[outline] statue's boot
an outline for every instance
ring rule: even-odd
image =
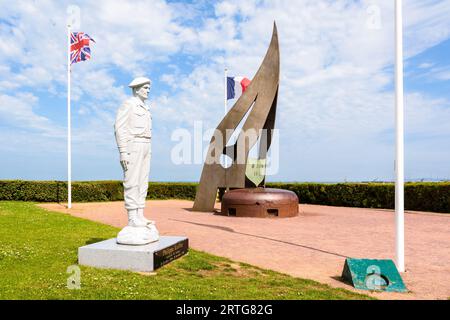
[[[154,224],[149,224],[138,218],[138,209],[128,210],[128,225],[119,232],[116,240],[118,244],[129,245],[144,245],[149,243],[154,242],[159,240],[159,233]]]
[[[132,209],[128,210],[128,226],[135,227],[146,227],[148,223],[145,221],[139,218],[138,211],[140,209]]]
[[[148,220],[144,215],[144,208],[140,208],[138,209],[137,210],[137,218],[141,221],[145,222],[146,225],[153,224],[154,226],[155,222],[156,221]]]

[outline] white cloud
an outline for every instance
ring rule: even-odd
[[[32,94],[24,92],[26,93],[19,93],[12,95],[0,94],[0,121],[7,125],[11,125],[21,130],[25,131],[28,135],[34,132],[46,136],[62,136],[63,132],[60,127],[56,126],[51,120],[46,117],[36,114],[33,109],[38,103],[38,98]]]
[[[245,18],[240,24],[228,17],[237,15],[243,2],[229,1],[216,5],[217,19],[207,21],[199,35],[199,43],[196,48],[201,51],[211,52],[211,64],[198,66],[189,76],[202,78],[206,72],[210,79],[215,79],[214,86],[208,90],[208,98],[198,94],[204,90],[200,82],[180,88],[184,90],[170,98],[165,98],[168,116],[177,114],[176,123],[186,122],[186,127],[196,117],[214,124],[221,118],[222,90],[219,84],[225,64],[235,75],[252,76],[261,62],[269,41],[273,20],[277,21],[281,51],[281,80],[277,126],[281,128],[282,141],[290,151],[295,150],[299,157],[305,149],[314,152],[313,156],[316,160],[305,163],[305,167],[313,168],[312,175],[304,171],[295,174],[297,160],[292,158],[285,165],[294,167],[287,175],[278,175],[284,179],[294,176],[298,179],[307,176],[322,175],[316,164],[317,159],[325,156],[324,166],[350,168],[357,166],[353,159],[363,157],[366,164],[363,170],[349,171],[345,176],[334,175],[332,179],[364,179],[364,171],[369,178],[392,179],[394,108],[394,92],[385,90],[393,81],[393,71],[389,67],[394,63],[393,28],[393,2],[375,2],[380,6],[381,20],[381,29],[367,29],[367,9],[374,1],[350,2],[321,2],[313,1],[301,2],[283,1],[262,3],[246,13]],[[427,8],[421,5],[405,7],[405,15],[412,14],[405,24],[406,46],[406,57],[411,57],[448,38],[447,29],[448,21],[441,19],[443,12],[450,13],[450,5],[441,3],[429,3]],[[441,101],[441,108],[437,108],[434,99],[422,97],[420,107],[423,111],[434,115],[434,119],[450,119],[446,111],[449,103]],[[428,116],[423,118],[429,120],[408,125],[408,132],[412,135],[425,132],[433,122]],[[413,111],[420,106],[411,102],[417,99],[416,93],[406,103],[414,118],[421,114]],[[433,41],[429,37],[429,30],[434,30]],[[335,150],[331,158],[325,150]],[[342,149],[343,155],[334,155]]]
[[[434,66],[434,64],[429,62],[423,62],[425,63],[421,63],[418,67],[421,69],[426,69],[430,68]]]
[[[449,38],[450,34],[450,23],[448,18],[450,14],[450,3],[446,1],[426,0],[424,1],[404,1],[404,7],[405,11],[404,16],[405,38],[404,43],[406,47],[405,53],[407,57],[420,53],[444,40]]]
[[[413,72],[415,71],[410,72],[411,76],[417,79],[422,79],[426,82],[437,82],[437,83],[445,81],[450,80],[450,74],[449,67],[445,65],[439,65],[428,63],[422,63],[417,67],[421,70],[418,72]]]
[[[281,77],[277,125],[281,130],[282,150],[288,150],[279,179],[298,180],[327,175],[335,179],[352,178],[391,177],[393,155],[391,138],[394,121],[392,85],[394,56],[393,35],[393,1],[222,1],[214,4],[214,16],[206,16],[202,4],[169,3],[162,1],[114,1],[79,2],[82,18],[81,29],[98,41],[93,46],[93,61],[73,66],[73,99],[79,120],[74,125],[74,144],[87,152],[113,152],[112,127],[116,109],[128,94],[127,81],[135,75],[148,74],[155,80],[168,85],[171,92],[151,92],[155,129],[162,144],[170,144],[170,132],[178,127],[192,128],[194,121],[203,119],[205,127],[215,127],[223,115],[223,70],[226,65],[232,75],[254,76],[268,47],[274,19],[278,24],[281,54]],[[25,121],[28,127],[50,133],[55,124],[46,117],[40,116],[34,107],[40,103],[34,95],[26,99],[9,92],[25,86],[26,91],[47,90],[57,97],[63,97],[66,83],[65,48],[65,6],[58,2],[47,1],[31,2],[21,1],[0,5],[0,35],[3,40],[0,44],[0,93],[5,105],[18,104],[28,120],[21,120],[20,112],[9,113],[9,109],[0,106],[0,116],[14,119],[12,123],[20,129],[20,122]],[[450,37],[450,2],[428,1],[405,1],[405,58],[412,57]],[[412,135],[449,134],[444,125],[435,125],[438,120],[449,119],[447,100],[434,98],[420,93],[409,93],[406,103],[408,112],[407,132]],[[373,18],[367,10],[372,4],[379,7],[380,28],[368,28],[368,19]],[[446,80],[450,77],[445,69],[435,74],[437,79]],[[180,66],[177,59],[189,61],[192,70]],[[430,61],[420,67],[432,71],[435,61]],[[303,169],[296,171],[298,159],[303,159]],[[331,170],[323,172],[323,167],[336,168],[334,176]],[[359,167],[356,159],[366,164]],[[199,168],[191,176],[196,179]]]
[[[444,70],[436,73],[436,78],[439,80],[444,80],[442,81],[450,80],[450,72],[447,68],[447,70]]]

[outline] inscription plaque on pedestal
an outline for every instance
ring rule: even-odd
[[[182,256],[188,252],[188,238],[179,242],[167,248],[162,249],[154,252],[154,259],[153,257],[154,265],[154,269],[157,269]]]

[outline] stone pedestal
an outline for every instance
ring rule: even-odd
[[[126,245],[122,245],[117,243],[115,238],[84,246],[78,249],[78,261],[80,265],[102,268],[126,270],[144,272],[151,272],[176,259],[182,256],[188,252],[188,238],[184,237],[165,236],[161,236],[158,241],[145,245],[138,246]]]

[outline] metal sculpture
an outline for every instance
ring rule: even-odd
[[[274,22],[272,38],[268,50],[262,63],[251,83],[220,123],[217,128],[211,140],[197,192],[193,211],[213,211],[218,188],[244,188],[257,187],[265,182],[264,176],[260,183],[256,185],[246,176],[246,170],[249,163],[249,152],[260,138],[262,142],[259,147],[259,159],[265,159],[271,144],[275,120],[279,84],[280,64],[280,59],[277,28]],[[224,148],[231,137],[230,129],[235,130],[247,113],[249,113],[235,144]],[[229,156],[233,161],[230,167],[226,168],[220,163],[220,159],[223,154]],[[250,131],[256,134],[244,134]]]

